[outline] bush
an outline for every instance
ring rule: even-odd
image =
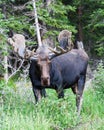
[[[93,86],[98,97],[98,98],[103,100],[104,98],[104,67],[102,63],[101,62],[98,66],[97,70],[95,74],[95,77],[93,82]]]

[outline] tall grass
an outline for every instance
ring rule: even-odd
[[[43,98],[42,101],[35,105],[34,102],[34,97],[31,89],[27,89],[24,93],[25,88],[22,87],[18,89],[14,89],[10,87],[6,88],[5,87],[5,91],[4,96],[1,96],[2,102],[0,108],[0,130],[104,130],[104,103],[101,102],[103,101],[98,100],[96,93],[94,89],[90,88],[84,92],[83,106],[80,118],[78,117],[77,116],[76,112],[75,99],[75,95],[70,91],[72,90],[66,90],[65,93],[65,98],[63,99],[58,100],[55,91],[51,90],[47,90],[48,96],[47,98]]]

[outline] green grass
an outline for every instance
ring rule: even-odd
[[[5,91],[4,96],[0,98],[2,102],[0,104],[0,130],[104,130],[104,102],[100,101],[97,97],[96,94],[93,89],[89,89],[84,92],[83,103],[82,111],[81,114],[80,118],[77,117],[75,103],[75,94],[74,96],[70,89],[65,91],[65,98],[63,99],[58,100],[55,91],[51,90],[47,90],[48,96],[48,97],[44,99],[36,105],[34,105],[34,97],[31,89],[28,89],[30,90],[24,92],[24,87],[23,89],[21,88],[13,90],[13,88],[7,88],[9,89],[5,89]]]

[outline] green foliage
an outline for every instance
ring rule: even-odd
[[[0,108],[0,126],[1,130],[9,130],[13,129],[13,130],[17,129],[24,130],[35,130],[33,129],[40,130],[56,130],[54,129],[61,130],[67,129],[88,130],[103,130],[104,128],[103,108],[103,103],[98,100],[96,95],[93,90],[90,89],[90,92],[89,90],[84,93],[84,99],[83,106],[81,114],[81,118],[78,118],[76,113],[75,110],[76,110],[75,103],[75,97],[71,91],[67,90],[66,89],[65,95],[65,99],[62,99],[58,100],[54,91],[50,90],[47,91],[48,95],[48,97],[44,99],[42,99],[42,101],[35,105],[33,104],[34,98],[34,97],[30,100],[29,98],[34,95],[33,94],[30,89],[26,91],[24,90],[27,88],[20,88],[15,91],[11,88],[10,87],[5,89],[5,91],[6,95]]]
[[[2,95],[2,91],[5,85],[5,81],[2,79],[0,79],[0,97]]]
[[[103,101],[104,97],[104,67],[102,63],[101,62],[98,66],[95,76],[95,78],[93,82],[93,87],[94,85],[95,92],[97,95],[99,99]]]
[[[3,75],[4,71],[3,64],[4,66],[3,57],[4,56],[6,56],[8,54],[5,49],[6,38],[5,34],[4,36],[2,31],[4,31],[0,28],[1,29],[0,36],[0,75]]]
[[[98,44],[97,46],[96,44],[95,50],[98,56],[103,56],[104,54],[104,44]]]
[[[104,53],[102,53],[103,49],[101,47],[104,42],[104,28],[103,30],[104,26],[104,11],[103,6],[104,8],[104,2],[101,0],[81,0],[67,1],[65,0],[65,5],[66,3],[74,7],[75,5],[76,11],[74,12],[70,12],[69,10],[69,15],[68,15],[71,25],[74,25],[78,30],[79,26],[79,21],[82,28],[83,41],[87,48],[91,47],[90,48],[92,56],[93,54],[99,56],[99,55],[103,57],[104,55]],[[78,9],[80,9],[79,13],[78,10]],[[64,0],[63,0],[63,4],[64,2]]]
[[[54,36],[52,37],[56,36],[54,37],[58,36],[59,31],[65,29],[67,29],[73,32],[74,33],[76,33],[76,30],[74,26],[72,25],[71,24],[68,18],[68,11],[73,12],[75,11],[75,7],[70,5],[64,6],[66,5],[63,5],[61,1],[57,0],[59,1],[52,2],[48,7],[49,8],[44,8],[44,6],[43,6],[41,1],[38,1],[36,2],[37,6],[37,10],[39,21],[40,21],[46,25],[47,29],[47,34],[46,32],[47,37],[50,36]],[[33,8],[31,4],[29,5],[27,5],[27,7],[29,10],[33,10]],[[40,9],[41,7],[41,11]]]
[[[104,11],[103,6],[104,8],[104,2],[100,0],[96,1],[92,0],[86,1],[88,0],[84,1],[83,1],[82,5],[86,7],[84,8],[83,13],[84,11],[83,17],[82,17],[84,21],[83,22],[83,27],[84,25],[83,30],[84,28],[85,41],[86,43],[90,41],[91,41],[92,47],[91,49],[94,50],[94,53],[95,51],[98,56],[99,56],[99,55],[103,57],[104,55],[103,51],[104,49],[103,50],[104,35],[103,36],[104,32],[104,21],[103,23],[104,17]]]
[[[70,22],[67,16],[68,16],[68,11],[73,12],[75,11],[75,7],[74,7],[70,5],[66,5],[68,6],[63,5],[61,1],[52,2],[48,8],[44,8],[42,1],[36,1],[37,7],[38,16],[39,20],[47,26],[47,30],[46,37],[51,36],[54,38],[55,38],[54,35],[55,36],[58,35],[59,31],[65,29],[67,29],[75,33],[76,33],[76,30],[74,26],[70,24]],[[16,12],[12,9],[14,8],[9,8],[12,6],[10,6],[12,1],[4,1],[5,4],[8,3],[8,6],[6,5],[8,12],[6,12],[6,17],[8,18],[5,18],[5,13],[4,15],[1,9],[0,14],[0,28],[2,28],[6,36],[9,29],[11,29],[17,33],[29,33],[27,34],[33,37],[35,36],[36,38],[36,32],[34,32],[34,28],[35,28],[33,25],[35,20],[31,20],[31,17],[29,17],[25,15],[24,14],[29,11],[33,11],[33,7],[32,3],[30,3],[26,4],[26,10],[21,12],[21,11]],[[18,1],[14,0],[13,2],[14,4]],[[40,9],[41,7],[41,11]]]
[[[70,1],[63,1],[58,0],[53,2],[46,8],[42,0],[38,0],[40,1],[36,1],[38,16],[40,23],[44,24],[46,26],[47,30],[46,36],[44,37],[52,36],[55,40],[58,35],[60,30],[67,29],[73,32],[74,35],[77,31],[76,29],[78,26],[79,18],[77,10],[81,5],[82,9],[82,14],[80,18],[83,29],[84,43],[88,44],[89,46],[89,40],[91,44],[90,46],[93,52],[99,56],[103,56],[104,55],[103,51],[104,52],[103,46],[104,38],[103,33],[104,35],[104,28],[103,30],[104,24],[103,25],[104,12],[103,8],[104,6],[104,2],[100,0],[96,1],[96,2],[93,0],[78,1],[80,0]],[[21,5],[28,1],[28,0],[27,1],[21,0],[23,1],[18,0],[14,0],[8,1],[9,0],[4,0],[3,3],[5,3],[7,8],[8,13],[7,11],[6,13],[7,17],[5,20],[5,13],[4,15],[1,9],[0,12],[0,28],[3,29],[3,33],[7,33],[9,28],[13,29],[14,32],[19,33],[25,33],[29,35],[29,36],[33,38],[35,35],[35,41],[36,39],[36,31],[34,31],[34,25],[33,27],[34,21],[33,17],[24,15],[26,12],[33,11],[33,7],[31,2],[30,1],[27,5],[26,3],[26,9],[22,11],[17,11],[17,12],[11,7],[11,3],[13,3],[15,5]]]
[[[51,14],[48,21],[47,19],[47,23],[49,26],[53,26],[53,28],[62,30],[65,29],[71,30],[72,32],[76,32],[75,27],[70,24],[70,21],[69,21],[67,16],[68,14],[67,10],[70,10],[71,12],[75,11],[75,8],[71,6],[67,5],[69,6],[65,6],[60,2],[55,2],[55,4],[52,4],[48,7],[51,9],[52,13],[52,16]]]

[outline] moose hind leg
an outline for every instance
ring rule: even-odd
[[[57,87],[56,91],[58,95],[58,98],[64,98],[64,91],[62,87]]]
[[[82,101],[82,95],[80,94],[76,94],[76,103],[78,115],[79,116],[81,111]]]
[[[64,98],[64,91],[62,91],[58,93],[58,98]]]
[[[76,103],[78,115],[80,115],[81,108],[82,104],[82,97],[84,88],[85,80],[85,76],[83,75],[81,75],[78,81],[78,83],[76,95]]]

